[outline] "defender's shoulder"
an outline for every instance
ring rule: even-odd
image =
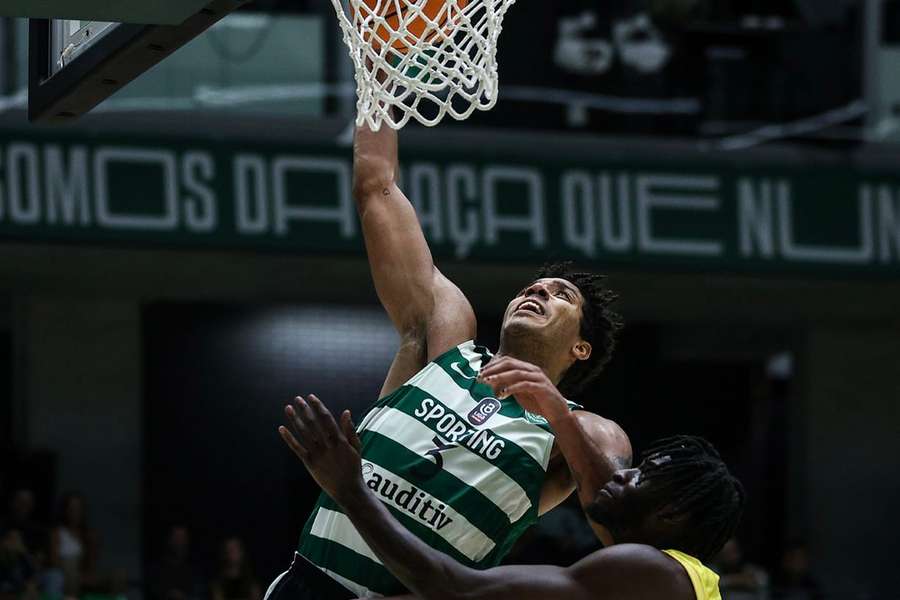
[[[614,587],[613,594],[631,598],[651,598],[664,597],[676,600],[696,600],[696,594],[690,578],[684,568],[676,561],[663,552],[651,546],[642,544],[617,544],[594,553],[573,566],[579,577],[593,582],[597,585]],[[614,578],[606,577],[615,574]]]

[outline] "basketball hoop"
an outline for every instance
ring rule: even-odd
[[[357,86],[357,125],[367,124],[375,131],[384,123],[398,130],[414,119],[426,126],[436,126],[447,114],[458,120],[465,120],[476,110],[489,110],[496,104],[498,95],[497,46],[504,14],[516,0],[350,0],[346,11],[341,0],[332,0],[354,67]]]

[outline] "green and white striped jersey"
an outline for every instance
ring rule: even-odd
[[[378,401],[359,426],[364,480],[399,521],[426,543],[472,567],[487,568],[498,564],[519,536],[537,520],[539,500],[555,437],[546,419],[525,411],[512,397],[501,401],[493,397],[491,388],[475,381],[478,372],[491,355],[487,350],[469,341],[441,355],[396,391]],[[304,529],[298,552],[358,596],[403,594],[405,589],[383,566],[333,500],[322,494]]]

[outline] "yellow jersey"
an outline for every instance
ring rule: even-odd
[[[664,552],[681,564],[689,576],[695,591],[697,600],[721,600],[718,584],[719,580],[719,576],[697,559],[691,556],[676,550],[665,550]]]

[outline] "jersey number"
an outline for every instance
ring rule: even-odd
[[[426,458],[431,458],[434,462],[422,463],[415,466],[412,470],[413,475],[422,480],[429,480],[438,474],[443,468],[444,461],[441,453],[448,450],[455,448],[458,444],[445,444],[437,435],[431,440],[436,447],[430,450],[425,453]]]

